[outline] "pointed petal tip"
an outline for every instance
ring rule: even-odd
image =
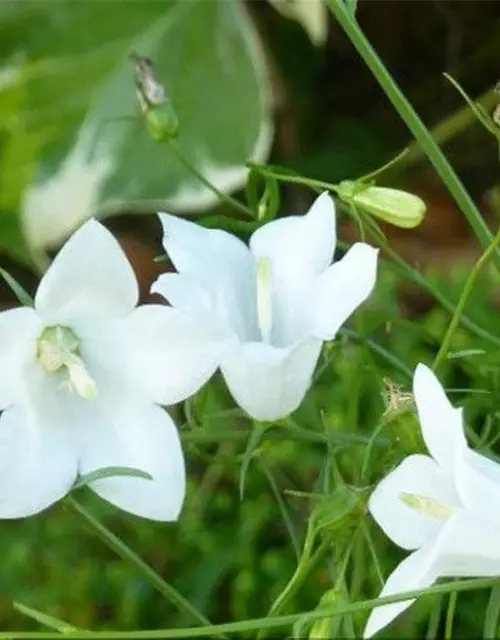
[[[441,383],[432,370],[422,363],[416,367],[413,383],[413,392],[421,430],[427,448],[432,457],[441,465],[453,473],[455,456],[462,448],[467,447],[467,443],[464,432],[463,413],[462,408],[456,408],[451,404]]]
[[[428,366],[423,363],[418,363],[415,369],[414,376],[414,381],[418,379],[419,381],[427,378],[429,382],[431,379],[438,380],[432,370]]]
[[[314,200],[309,209],[306,215],[316,215],[335,216],[335,204],[334,199],[330,196],[329,192],[325,190]]]
[[[374,628],[371,615],[370,616],[363,632],[362,636],[363,640],[367,640],[373,637],[374,634],[377,633],[378,629]]]
[[[439,386],[441,391],[443,391],[440,383],[433,371],[428,366],[423,363],[418,363],[414,371],[413,384],[413,393],[415,397],[415,401],[418,405],[419,402],[425,402],[425,398],[430,389],[435,389],[437,385]]]
[[[172,218],[176,218],[177,217],[173,214],[163,211],[162,211],[157,214],[162,224]]]
[[[70,314],[88,313],[89,306],[104,315],[123,315],[135,307],[138,299],[138,285],[134,270],[122,247],[111,231],[96,219],[91,218],[76,230],[66,241],[41,279],[35,297],[35,307],[38,312],[49,314]]]

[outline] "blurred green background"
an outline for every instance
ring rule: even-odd
[[[179,145],[186,157],[221,190],[239,190],[245,185],[247,159],[287,166],[308,176],[334,182],[357,177],[380,166],[412,140],[348,40],[326,12],[326,41],[313,43],[302,23],[285,17],[266,1],[196,0],[163,1],[3,0],[0,4],[0,246],[2,264],[32,291],[49,257],[73,228],[90,215],[102,216],[121,241],[137,271],[144,301],[152,279],[163,267],[152,259],[160,253],[159,224],[153,214],[159,207],[204,220],[209,213],[237,217],[180,164],[168,146],[149,139],[140,118],[128,55],[133,50],[153,58],[180,120]],[[244,499],[239,500],[239,474],[250,423],[244,418],[219,415],[232,406],[221,380],[217,377],[185,407],[172,410],[185,435],[190,490],[180,522],[168,525],[145,522],[111,508],[81,490],[81,499],[169,582],[216,623],[263,616],[293,574],[298,559],[276,493],[284,500],[295,537],[301,542],[315,501],[289,492],[330,493],[344,483],[368,488],[404,456],[420,448],[413,415],[407,413],[388,424],[374,444],[367,473],[361,474],[369,440],[384,411],[384,377],[409,389],[415,363],[432,361],[449,322],[449,314],[433,298],[384,262],[376,294],[350,324],[355,340],[342,336],[323,356],[315,386],[292,420],[302,428],[324,434],[329,445],[294,442],[276,432],[259,446],[248,470]],[[359,0],[357,18],[386,65],[444,147],[491,227],[497,226],[498,148],[441,73],[450,72],[473,98],[481,97],[490,112],[500,99],[493,90],[498,78],[500,12],[496,2],[465,1]],[[135,569],[114,556],[71,509],[59,504],[40,516],[1,524],[0,629],[36,629],[39,625],[12,609],[15,600],[88,629],[129,629],[185,626],[193,623],[163,600]],[[480,252],[463,218],[419,150],[414,146],[411,153],[385,175],[382,184],[406,187],[426,199],[429,214],[419,230],[405,231],[384,228],[392,246],[453,301],[458,300],[466,275]],[[460,328],[452,341],[457,357],[446,364],[442,375],[453,402],[465,405],[472,442],[484,447],[498,429],[498,348]],[[340,597],[353,600],[376,597],[380,587],[363,531],[362,512],[352,512],[347,523],[326,529],[330,544],[287,610],[312,610],[338,577],[350,542],[354,540]],[[487,268],[467,305],[466,315],[494,334],[498,333],[499,277]],[[459,594],[454,630],[456,638],[476,637],[481,630],[488,593]],[[387,630],[387,637],[425,637],[429,617],[440,603],[427,597],[414,606]],[[366,516],[365,521],[386,577],[403,555]],[[303,212],[314,195],[303,188],[282,185],[282,212]],[[330,632],[338,637],[359,636],[365,613],[337,621]],[[196,429],[237,434],[218,443],[195,442],[188,435]],[[343,215],[340,235],[345,241],[357,238],[357,228]],[[15,302],[5,284],[0,297],[4,309]],[[365,335],[378,345],[378,352],[358,338]],[[402,366],[395,366],[383,349],[393,355]],[[489,354],[466,355],[471,348]],[[438,622],[435,637],[443,633]]]

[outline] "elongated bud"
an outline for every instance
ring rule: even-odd
[[[424,201],[416,195],[397,189],[359,184],[353,181],[343,181],[338,186],[338,196],[347,203],[352,203],[379,219],[401,228],[414,228],[421,223],[425,215],[427,207]]]
[[[179,127],[179,121],[165,90],[164,86],[156,79],[152,59],[132,53],[130,57],[134,65],[137,98],[146,122],[147,129],[153,139],[160,142],[174,138],[178,135]]]
[[[308,636],[309,640],[321,640],[327,638],[331,638],[338,637],[335,632],[338,627],[339,620],[331,617],[327,618],[319,619],[313,623]],[[343,603],[344,599],[342,595],[342,590],[333,588],[325,592],[321,598],[315,610],[320,610],[323,608],[332,608],[333,605],[339,605]]]

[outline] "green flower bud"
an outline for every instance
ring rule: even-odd
[[[390,188],[366,185],[352,181],[343,181],[338,186],[338,196],[347,203],[351,203],[380,219],[400,228],[414,228],[422,222],[426,212],[426,204],[421,198],[405,191]]]
[[[160,142],[174,138],[178,135],[179,127],[179,121],[170,103],[160,107],[153,107],[144,114],[148,131],[153,139]]]
[[[153,139],[160,142],[177,137],[179,127],[179,121],[163,86],[155,77],[153,62],[148,58],[132,53],[130,57],[134,65],[137,98],[146,122],[147,129]]]
[[[357,524],[364,514],[366,508],[367,496],[364,490],[353,487],[343,484],[339,484],[331,494],[326,495],[315,505],[311,515],[311,519],[317,532],[328,530],[329,532],[341,530]]]

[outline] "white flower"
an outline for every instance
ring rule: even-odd
[[[176,427],[167,413],[155,403],[167,404],[192,393],[180,363],[168,357],[171,332],[179,322],[178,313],[163,305],[150,305],[137,308],[138,288],[132,268],[114,237],[98,222],[91,220],[82,226],[66,243],[41,281],[35,299],[35,308],[23,307],[0,313],[0,435],[0,518],[14,518],[28,516],[44,509],[65,495],[78,477],[106,467],[128,467],[148,473],[153,479],[127,476],[102,478],[91,483],[90,487],[103,498],[129,512],[155,520],[175,520],[179,515],[185,492],[185,468]],[[189,342],[196,349],[195,336]]]
[[[152,289],[164,296],[174,308],[184,313],[188,323],[196,322],[208,336],[206,357],[198,361],[195,371],[205,370],[205,381],[219,364],[234,400],[256,420],[275,420],[286,416],[298,407],[308,389],[323,341],[333,339],[342,324],[373,290],[376,277],[377,250],[363,243],[356,243],[339,262],[331,265],[336,241],[334,204],[326,193],[318,198],[306,215],[282,218],[264,225],[253,234],[248,247],[236,237],[222,230],[210,230],[168,214],[160,214],[165,233],[164,246],[178,272],[161,275]]]
[[[474,577],[500,575],[500,465],[470,449],[467,445],[463,429],[462,410],[453,408],[434,374],[425,365],[419,364],[414,375],[414,392],[421,428],[430,456],[410,455],[377,486],[369,501],[370,512],[387,535],[400,547],[413,551],[390,575],[380,595],[384,596],[429,587],[438,577]],[[370,616],[364,634],[365,638],[371,637],[412,604],[413,600],[375,607]]]

